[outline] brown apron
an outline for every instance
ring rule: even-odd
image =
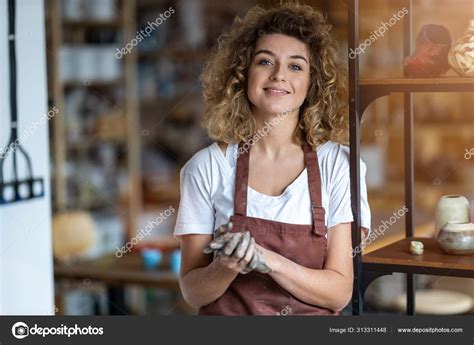
[[[259,245],[275,252],[307,268],[318,269],[323,269],[327,246],[325,219],[325,212],[322,206],[321,181],[317,155],[306,142],[303,146],[305,161],[307,170],[311,202],[312,225],[292,224],[247,216],[247,194],[249,167],[249,150],[241,150],[243,143],[239,143],[239,152],[244,152],[238,156],[237,165],[234,204],[234,214],[230,220],[233,224],[232,232],[240,232],[248,230]],[[338,315],[342,313],[306,303],[292,295],[277,284],[269,275],[256,272],[251,272],[247,274],[238,274],[224,294],[215,301],[201,308],[198,314],[207,315]]]

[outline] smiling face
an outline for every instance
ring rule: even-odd
[[[295,38],[281,34],[270,34],[262,37],[258,40],[251,60],[248,72],[248,80],[247,95],[251,103],[252,113],[270,114],[274,115],[292,109],[300,108],[306,97],[310,82],[310,57],[307,45]]]

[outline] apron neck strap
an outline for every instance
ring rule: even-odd
[[[325,220],[325,211],[322,205],[322,188],[321,177],[317,153],[313,151],[310,145],[305,141],[303,147],[307,172],[311,203],[311,210],[313,222],[313,231],[320,235],[325,235],[326,231]]]
[[[244,145],[244,142],[240,142],[238,147],[238,151],[236,169],[235,191],[234,200],[234,214],[244,216],[246,216],[247,206],[247,189],[248,185],[249,165],[249,157],[250,145]]]

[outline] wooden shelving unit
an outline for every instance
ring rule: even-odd
[[[474,278],[474,255],[464,256],[447,255],[438,248],[433,238],[414,238],[413,212],[414,208],[414,151],[413,138],[414,130],[412,92],[474,92],[474,78],[447,77],[439,78],[411,78],[359,79],[359,56],[349,60],[350,137],[351,187],[352,208],[355,220],[352,225],[353,248],[359,247],[361,242],[360,189],[360,123],[364,112],[368,105],[376,99],[394,93],[404,93],[404,147],[405,169],[405,204],[409,211],[405,215],[405,238],[364,255],[357,254],[354,259],[354,280],[352,306],[354,315],[363,314],[363,299],[365,291],[369,284],[378,277],[396,272],[407,274],[407,315],[415,315],[415,287],[414,274],[442,275]],[[354,50],[359,44],[359,0],[351,0],[348,5],[349,41],[348,48]],[[408,15],[403,18],[403,31],[404,41],[403,52],[405,57],[411,53],[412,25],[412,0],[406,0],[403,5],[408,9]],[[418,239],[424,243],[425,251],[422,256],[412,256],[408,250],[410,241]]]
[[[61,116],[56,116],[53,121],[52,132],[53,162],[54,160],[53,181],[54,190],[53,199],[54,211],[72,210],[78,208],[87,211],[105,207],[116,209],[123,208],[125,215],[122,220],[127,233],[124,238],[135,232],[137,215],[140,211],[142,199],[141,188],[140,155],[140,141],[138,111],[138,102],[136,98],[136,53],[125,54],[121,62],[121,74],[118,78],[106,79],[87,78],[83,80],[66,80],[61,76],[60,59],[60,53],[67,37],[86,37],[85,33],[89,30],[115,32],[120,39],[116,44],[119,48],[135,37],[136,0],[116,0],[117,11],[116,18],[100,20],[96,19],[83,19],[79,20],[64,18],[62,13],[61,0],[49,0],[47,4],[49,12],[47,18],[49,34],[48,59],[50,78],[50,102],[60,110]],[[74,201],[68,196],[65,166],[68,159],[85,158],[89,151],[96,151],[103,145],[120,146],[119,151],[125,154],[125,169],[127,177],[127,184],[125,193],[126,199],[124,204],[118,197],[113,200],[103,200],[98,197],[94,200],[83,202],[79,195]],[[122,114],[126,128],[123,138],[101,138],[88,134],[79,141],[69,141],[67,137],[66,124],[71,115],[67,111],[65,98],[68,92],[80,89],[93,90],[101,98],[101,92],[119,91],[123,94],[121,103],[112,106],[113,110]],[[92,45],[101,47],[101,42]]]

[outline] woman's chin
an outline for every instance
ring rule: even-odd
[[[288,112],[292,110],[294,108],[290,105],[274,105],[267,107],[259,108],[259,112],[263,114],[272,115],[274,116],[280,114]]]

